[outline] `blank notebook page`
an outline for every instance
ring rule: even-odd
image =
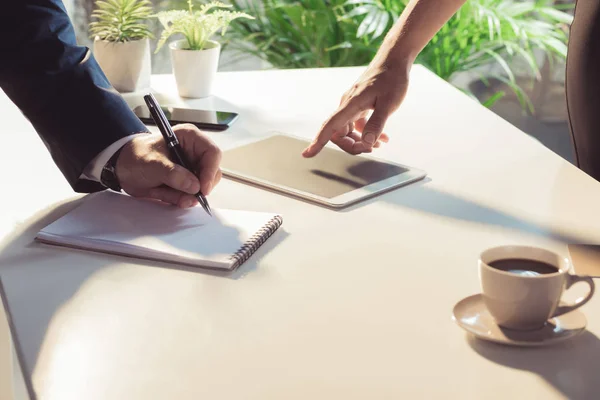
[[[215,209],[211,218],[200,206],[189,209],[183,209],[148,200],[138,200],[126,195],[107,191],[89,196],[76,208],[40,231],[35,239],[46,243],[124,255],[214,268],[231,269],[239,265],[248,257],[281,225],[282,219],[276,214],[248,211]]]

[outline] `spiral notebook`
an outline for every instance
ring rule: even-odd
[[[48,244],[152,260],[216,269],[233,270],[246,261],[282,224],[282,217],[278,214],[258,212],[221,209],[214,209],[212,218],[200,207],[182,209],[152,201],[135,199],[127,195],[110,192],[101,192],[87,197],[78,207],[44,228],[36,235],[36,240]]]

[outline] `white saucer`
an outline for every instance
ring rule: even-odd
[[[587,323],[585,315],[577,309],[567,314],[548,320],[544,327],[531,331],[522,331],[503,328],[498,326],[486,308],[481,294],[476,294],[462,300],[455,305],[453,312],[453,319],[464,329],[479,338],[497,343],[515,346],[543,346],[557,343],[571,338],[584,331]]]

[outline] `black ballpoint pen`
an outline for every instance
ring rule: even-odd
[[[168,148],[174,158],[174,162],[194,173],[196,172],[191,168],[175,134],[172,130],[170,125],[160,106],[153,95],[151,93],[143,97],[149,109],[149,111],[154,121],[158,127],[166,142]],[[195,196],[206,212],[210,215],[212,215],[208,202],[204,195],[199,191]]]

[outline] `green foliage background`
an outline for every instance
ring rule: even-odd
[[[235,51],[242,56],[252,55],[265,61],[275,68],[307,68],[359,66],[368,64],[375,54],[386,34],[408,4],[408,0],[229,0],[235,10],[247,13],[256,18],[252,20],[239,20],[232,23],[225,38],[224,47]],[[517,1],[513,0],[469,0],[436,35],[420,54],[416,61],[450,82],[457,73],[469,71],[479,73],[484,82],[492,78],[503,82],[515,92],[525,110],[533,111],[532,106],[524,91],[517,82],[516,75],[538,78],[540,74],[539,54],[543,54],[546,61],[551,62],[566,58],[568,25],[573,21],[569,10],[573,5],[555,4],[554,0]],[[183,0],[162,0],[162,7],[177,7]],[[504,93],[495,93],[484,104],[491,105]],[[515,74],[514,65],[525,65],[524,69]],[[521,64],[513,63],[518,58]]]
[[[231,0],[236,9],[244,10],[257,18],[232,25],[229,44],[238,51],[261,58],[277,68],[333,67],[365,65],[372,59],[387,32],[408,4],[408,0],[263,0],[259,1]],[[482,80],[494,78],[504,82],[516,93],[523,107],[531,111],[532,107],[522,88],[517,84],[512,66],[515,58],[524,59],[527,70],[519,73],[539,78],[540,71],[535,52],[545,54],[550,61],[566,57],[567,29],[573,17],[564,10],[573,6],[555,5],[552,0],[517,1],[511,0],[469,0],[436,35],[420,54],[417,61],[444,79],[450,80],[459,72],[474,71],[490,65],[498,65],[503,73],[481,75]],[[499,93],[488,99],[488,106],[503,95]]]

